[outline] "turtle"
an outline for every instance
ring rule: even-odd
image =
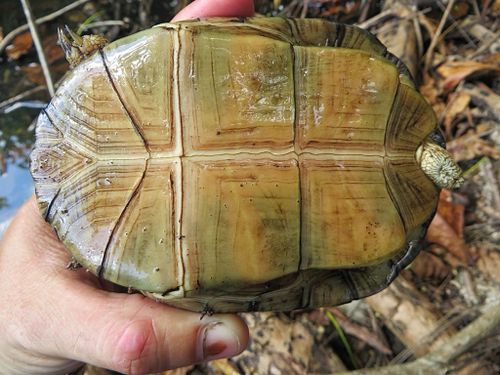
[[[69,30],[59,32],[60,41],[72,66],[52,99],[36,120],[36,140],[30,163],[39,209],[79,265],[102,278],[176,307],[203,312],[280,311],[338,305],[376,293],[386,287],[418,254],[427,228],[435,212],[440,188],[458,188],[463,182],[462,171],[445,148],[433,110],[417,90],[407,67],[370,33],[358,27],[324,20],[256,17],[252,18],[211,18],[161,24],[110,43],[100,36],[77,36]]]

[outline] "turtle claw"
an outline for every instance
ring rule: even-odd
[[[71,43],[69,39],[62,28],[58,27],[57,32],[58,36],[58,40],[57,44],[60,45],[66,55],[70,53],[71,51]]]
[[[96,51],[104,47],[108,42],[103,36],[94,34],[81,36],[75,33],[66,25],[64,29],[58,27],[58,43],[63,49],[66,59],[69,63],[71,68],[72,68],[79,64],[82,60]]]
[[[84,37],[80,36],[74,32],[66,25],[65,24],[65,29],[66,33],[70,36],[73,42],[77,45],[82,45],[83,43],[83,38]]]

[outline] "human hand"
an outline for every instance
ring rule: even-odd
[[[201,17],[236,17],[241,17],[252,16],[254,13],[254,5],[253,0],[196,0],[182,10],[173,18],[172,22]]]
[[[104,290],[100,281],[94,276],[82,269],[70,271],[65,268],[70,256],[51,228],[40,216],[33,197],[18,212],[0,243],[0,374],[10,375],[21,374],[64,374],[78,368],[83,362],[129,374],[143,374],[160,371],[207,360],[235,355],[246,347],[248,339],[248,329],[243,321],[235,315],[223,314],[200,318],[199,314],[181,310],[157,303],[138,294],[131,295],[115,293]],[[173,20],[210,16],[250,16],[253,12],[253,2],[249,0],[197,0],[180,12]]]

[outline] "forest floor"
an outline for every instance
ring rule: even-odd
[[[500,374],[500,29],[500,0],[452,0],[364,1],[330,0],[257,0],[256,11],[263,15],[279,15],[291,17],[317,17],[361,26],[372,32],[406,63],[425,97],[434,108],[448,148],[465,172],[466,184],[457,190],[441,192],[437,213],[428,230],[425,246],[412,264],[385,290],[368,298],[337,307],[287,313],[254,313],[242,314],[250,326],[251,342],[247,351],[233,358],[166,372],[171,374],[269,374],[341,373],[358,374]],[[28,124],[37,111],[13,118],[13,106],[35,106],[48,100],[44,75],[34,48],[31,34],[22,26],[26,21],[20,15],[0,24],[0,121],[0,175],[10,160],[25,158],[33,140],[33,130]],[[79,0],[71,2],[60,0],[61,8],[69,5],[72,9],[54,15],[54,2],[40,1],[35,10],[38,17],[52,14],[39,28],[52,79],[56,81],[68,68],[56,43],[56,26],[65,23],[114,39],[169,19],[188,2],[135,1],[121,2]],[[104,373],[97,369],[86,368],[86,375]]]

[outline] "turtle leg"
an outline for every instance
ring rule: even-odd
[[[96,51],[104,47],[108,42],[103,36],[94,34],[81,36],[78,35],[65,26],[65,29],[58,28],[58,43],[63,49],[66,58],[72,68],[79,64],[82,60]]]
[[[417,160],[423,171],[438,187],[451,189],[454,188],[459,188],[465,181],[462,175],[462,171],[449,152],[434,141],[428,137],[418,148],[416,154]]]

